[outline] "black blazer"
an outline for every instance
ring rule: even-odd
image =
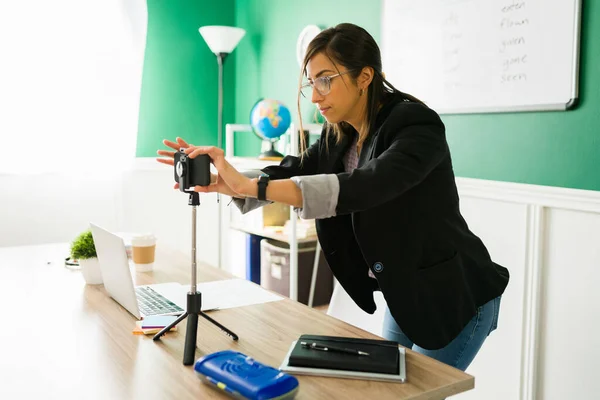
[[[274,179],[282,179],[300,175],[337,174],[341,185],[335,217],[315,220],[318,237],[328,263],[336,278],[360,308],[371,314],[376,308],[373,297],[373,290],[381,290],[393,317],[411,341],[425,349],[439,349],[450,343],[473,317],[478,307],[502,294],[509,280],[508,270],[492,261],[482,241],[470,231],[459,210],[459,200],[444,125],[436,113],[422,104],[404,101],[398,93],[379,111],[374,125],[363,146],[357,168],[349,173],[344,172],[343,157],[352,142],[353,137],[346,137],[337,145],[332,134],[327,143],[323,132],[319,141],[308,148],[302,164],[298,157],[286,156],[279,165],[262,169]],[[369,268],[377,279],[369,278]]]

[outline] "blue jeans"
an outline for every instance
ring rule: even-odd
[[[473,360],[483,344],[488,335],[497,328],[498,318],[501,295],[478,308],[476,314],[460,333],[446,346],[440,349],[434,350],[430,350],[424,349],[413,343],[401,330],[391,314],[389,308],[386,308],[383,325],[383,337],[388,340],[396,341],[403,346],[459,369],[465,371]]]

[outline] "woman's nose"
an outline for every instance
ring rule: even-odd
[[[314,103],[316,103],[323,99],[324,95],[323,97],[314,87],[312,90],[311,102]]]

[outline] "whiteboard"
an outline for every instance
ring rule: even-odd
[[[400,90],[412,94],[440,113],[465,113],[552,110],[565,110],[576,106],[578,96],[579,45],[581,12],[581,0],[383,0],[381,41],[383,69],[387,80]]]

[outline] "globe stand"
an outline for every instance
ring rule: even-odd
[[[281,153],[275,150],[275,141],[271,140],[269,140],[270,145],[270,149],[262,152],[261,153],[258,158],[261,160],[277,161],[283,159],[284,157]]]

